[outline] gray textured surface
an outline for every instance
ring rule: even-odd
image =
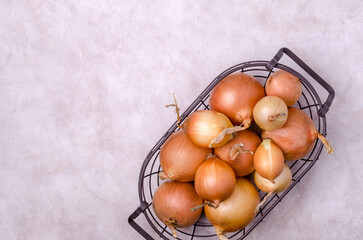
[[[336,150],[332,156],[322,153],[321,159],[302,181],[247,239],[359,239],[363,232],[362,144],[363,88],[363,66],[362,1],[243,1],[217,1],[212,4],[205,1],[193,4],[182,1],[136,1],[132,3],[115,1],[0,1],[0,239],[142,239],[127,223],[127,217],[138,206],[137,183],[139,170],[146,154],[175,119],[174,112],[163,105],[170,102],[173,91],[177,96],[183,111],[215,76],[228,67],[243,61],[271,58],[280,47],[285,46],[293,50],[336,89],[336,97],[328,115],[328,138]],[[138,222],[149,230],[145,220],[140,218]]]

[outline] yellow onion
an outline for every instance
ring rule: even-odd
[[[205,206],[204,208],[205,214],[208,220],[212,223],[215,228],[218,238],[222,240],[228,239],[224,235],[225,232],[233,232],[241,229],[248,225],[252,221],[255,216],[257,212],[255,210],[257,206],[260,202],[260,198],[258,193],[254,185],[250,181],[245,178],[237,178],[236,183],[235,189],[233,193],[227,200],[223,201],[217,209],[212,208]]]
[[[195,185],[195,190],[199,196],[207,201],[206,204],[215,208],[218,208],[219,204],[226,199],[233,193],[236,181],[235,174],[232,168],[226,163],[215,157],[210,157],[203,161],[197,170],[194,181]]]
[[[270,195],[273,194],[279,193],[284,191],[290,186],[292,179],[292,174],[290,169],[285,163],[284,166],[282,173],[276,178],[274,179],[275,183],[273,183],[269,180],[260,176],[255,170],[254,175],[254,181],[257,187],[264,192],[268,193],[264,198],[262,202],[257,206],[257,210],[259,209]]]
[[[282,70],[278,70],[269,77],[265,85],[266,95],[271,96],[276,96],[280,98],[285,102],[288,107],[293,105],[297,102],[300,97],[302,93],[302,86],[299,78],[292,74],[286,71]]]
[[[257,149],[254,155],[254,165],[257,172],[263,177],[274,183],[274,179],[280,175],[283,170],[284,166],[284,157],[282,152],[280,148],[270,139],[264,139],[263,141]]]
[[[212,91],[210,96],[209,103],[211,109],[222,113],[226,115],[235,125],[243,125],[246,129],[251,125],[253,108],[260,99],[265,96],[264,88],[255,78],[247,74],[239,72],[229,75],[222,80],[216,85]]]
[[[218,158],[227,163],[232,167],[237,177],[246,176],[254,171],[253,155],[259,145],[260,145],[261,141],[260,137],[255,133],[248,130],[245,130],[238,132],[236,137],[232,140],[220,147],[214,149],[214,153]]]
[[[284,101],[278,97],[274,96],[266,96],[259,101],[258,101],[253,110],[253,117],[256,123],[261,129],[266,130],[272,130],[277,129],[283,126],[288,118],[287,113],[288,115],[288,110],[286,105]]]
[[[262,177],[256,172],[254,174],[254,180],[258,188],[264,192],[268,193],[272,193],[274,194],[279,193],[287,189],[291,182],[292,178],[292,174],[290,169],[285,163],[284,166],[283,170],[280,175],[276,178],[275,179],[275,183],[273,183],[267,179],[266,179]]]
[[[221,146],[233,138],[233,133],[245,129],[238,126],[234,127],[230,120],[223,114],[215,111],[209,110],[198,110],[189,115],[184,121],[181,127],[186,133],[190,140],[196,145],[200,147],[207,148],[212,148]]]
[[[169,182],[165,182],[157,188],[155,192],[152,204],[155,213],[158,218],[172,230],[174,237],[178,237],[176,233],[175,228],[180,228],[187,227],[195,223],[199,218],[202,212],[202,209],[192,212],[189,209],[204,202],[197,194],[192,183],[183,183],[172,181]]]
[[[191,142],[183,131],[179,131],[173,133],[165,142],[162,146],[160,152],[160,164],[163,170],[159,175],[162,179],[166,179],[165,178],[182,182],[186,182],[193,181],[197,169],[202,162],[207,156],[208,154],[212,153],[212,149],[205,148],[201,148],[195,145]]]
[[[312,149],[317,138],[321,140],[325,146],[328,153],[333,153],[333,150],[329,143],[325,138],[325,137],[318,132],[312,120],[305,112],[301,110],[296,108],[290,107],[288,110],[288,118],[284,126],[278,129],[270,131],[262,131],[262,139],[271,138],[280,148],[284,154],[285,160],[296,160],[301,158],[308,154]]]

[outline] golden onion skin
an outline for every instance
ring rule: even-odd
[[[199,209],[193,212],[189,210],[198,205],[203,204],[203,200],[197,194],[192,183],[184,183],[173,181],[168,181],[160,185],[155,192],[153,200],[153,208],[156,215],[162,222],[172,228],[181,228],[190,226],[196,222],[197,222],[202,212],[202,209]]]
[[[292,179],[292,174],[290,168],[285,164],[284,163],[284,168],[281,174],[276,178],[274,180],[275,183],[273,183],[269,180],[260,176],[255,170],[254,175],[254,181],[257,187],[262,191],[266,193],[275,193],[273,194],[279,193],[284,191],[290,186]]]
[[[270,76],[266,82],[265,86],[266,96],[276,96],[282,99],[286,104],[289,107],[293,105],[297,102],[300,97],[302,93],[302,85],[298,77],[286,71],[282,70],[278,70]]]
[[[185,182],[193,181],[196,172],[199,166],[207,156],[208,154],[212,153],[212,149],[198,147],[192,143],[183,131],[177,131],[172,134],[165,142],[162,146],[160,152],[160,164],[167,179],[176,180],[176,181]]]
[[[274,96],[267,96],[258,101],[253,110],[253,117],[256,123],[261,129],[266,130],[272,130],[277,129],[281,127],[286,123],[288,116],[288,109],[284,101],[278,97]]]
[[[198,110],[189,115],[185,120],[181,126],[181,127],[185,132],[190,140],[197,146],[205,148],[209,148],[209,145],[214,138],[218,136],[218,134],[224,130],[224,129],[233,127],[233,125],[229,119],[223,114],[215,111],[209,110]],[[227,134],[223,140],[214,146],[215,147],[221,146],[233,138],[233,134]]]
[[[253,183],[245,178],[237,178],[236,183],[235,189],[232,195],[227,199],[221,203],[217,209],[205,206],[204,208],[205,214],[208,220],[212,223],[214,227],[220,231],[225,232],[233,232],[241,229],[248,225],[252,221],[256,214],[255,210],[257,206],[260,202],[260,198],[256,188]]]
[[[253,172],[255,168],[254,167],[253,155],[257,148],[261,144],[261,140],[259,136],[253,132],[248,130],[244,130],[239,132],[238,132],[236,137],[222,146],[214,149],[214,153],[218,158],[227,163],[232,167],[237,177],[245,176]],[[233,161],[230,157],[230,152],[232,147],[237,144],[243,144],[243,147],[245,150],[252,151],[253,154],[247,153],[240,153]]]
[[[278,129],[270,131],[263,131],[261,135],[263,139],[269,138],[273,140],[280,148],[284,154],[285,160],[289,161],[293,160],[297,160],[307,155],[312,149],[317,138],[318,133],[312,120],[305,112],[301,110],[296,108],[290,107],[288,110],[288,114],[289,116],[284,126]]]
[[[270,139],[264,139],[263,141],[257,149],[254,155],[254,165],[257,172],[263,177],[273,182],[275,178],[279,176],[283,170],[284,166],[284,157],[282,152],[280,148]]]
[[[234,125],[247,125],[248,128],[252,121],[252,112],[255,105],[261,98],[265,96],[265,92],[263,86],[259,83],[257,79],[249,75],[244,73],[239,72],[229,75],[220,81],[214,88],[211,93],[209,101],[210,109],[220,112],[224,114],[231,120]]]
[[[205,160],[199,167],[196,173],[194,183],[195,189],[199,196],[209,202],[213,203],[217,206],[226,199],[233,193],[236,181],[235,174],[232,168],[226,163],[215,157],[212,157]]]

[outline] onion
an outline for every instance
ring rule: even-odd
[[[288,110],[288,119],[284,126],[278,129],[270,131],[262,131],[262,139],[270,138],[280,147],[284,154],[285,160],[296,160],[301,158],[308,154],[312,149],[317,138],[321,140],[325,146],[327,151],[329,154],[334,152],[332,148],[324,136],[317,131],[313,121],[305,112],[301,110],[296,108],[290,107]]]
[[[254,165],[257,172],[263,177],[269,180],[274,184],[274,179],[280,175],[283,170],[284,166],[284,157],[282,152],[280,148],[270,139],[265,139],[260,145],[257,149],[254,155]]]
[[[251,125],[253,108],[260,99],[265,96],[264,88],[255,78],[249,75],[242,73],[236,73],[229,75],[219,82],[214,88],[211,93],[209,103],[211,109],[220,112],[224,114],[231,120],[233,124],[238,125],[243,125],[246,129]]]
[[[238,132],[236,137],[232,140],[220,147],[214,149],[215,155],[223,161],[229,164],[233,169],[235,173],[238,177],[246,176],[254,171],[253,155],[259,145],[260,145],[261,141],[260,137],[255,133],[248,130],[244,130],[239,132]]]
[[[212,223],[215,228],[217,235],[221,240],[227,239],[224,235],[225,232],[233,232],[243,228],[249,224],[253,219],[257,213],[255,210],[260,201],[260,198],[255,186],[250,181],[245,178],[237,178],[236,183],[235,189],[233,193],[227,200],[223,201],[217,209],[212,208],[208,207],[204,207],[206,218]]]
[[[199,218],[202,212],[201,209],[197,211],[191,212],[190,208],[196,205],[202,204],[203,200],[199,197],[195,191],[192,183],[183,183],[172,181],[168,182],[165,182],[157,188],[154,195],[153,202],[153,208],[157,217],[172,230],[174,237],[178,237],[176,233],[175,228],[180,228],[187,227],[195,223]]]
[[[272,96],[267,96],[258,101],[253,110],[253,117],[255,121],[260,128],[264,130],[272,130],[277,129],[283,126],[287,119],[288,110],[286,105],[284,101],[278,97]]]
[[[232,168],[226,163],[222,161],[215,157],[210,157],[203,161],[197,170],[194,181],[195,185],[195,189],[199,196],[208,201],[203,205],[208,205],[212,207],[217,208],[221,202],[228,198],[233,193],[236,181],[235,174]],[[196,208],[202,207],[201,205]]]
[[[264,192],[268,193],[264,198],[262,202],[257,206],[257,210],[259,209],[270,195],[273,194],[279,193],[286,190],[289,186],[291,184],[292,178],[292,174],[290,169],[285,163],[284,166],[282,173],[276,178],[274,179],[275,183],[271,183],[271,181],[262,177],[255,171],[254,174],[254,181],[257,187]]]
[[[162,179],[166,179],[165,178],[182,182],[186,182],[193,181],[196,171],[199,166],[209,153],[212,153],[212,149],[205,148],[201,148],[196,146],[191,142],[183,131],[179,131],[173,133],[165,142],[162,146],[160,152],[160,164],[163,170],[159,175]]]
[[[288,107],[294,105],[300,97],[302,93],[302,86],[299,78],[292,74],[286,71],[282,70],[278,70],[269,77],[265,85],[266,95],[271,96],[276,96],[280,98],[285,102]]]
[[[238,126],[234,127],[229,119],[223,114],[215,111],[209,110],[198,110],[189,115],[185,120],[181,126],[181,127],[186,133],[190,140],[196,145],[200,147],[206,148],[210,148],[217,147],[221,146],[233,138],[233,133],[245,129]]]

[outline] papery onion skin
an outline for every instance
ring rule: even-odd
[[[264,192],[269,193],[275,193],[273,194],[279,193],[284,191],[290,186],[292,179],[292,174],[290,168],[285,164],[284,163],[284,168],[282,172],[278,177],[274,179],[275,183],[271,183],[271,181],[262,177],[255,171],[254,174],[254,181],[257,187]]]
[[[238,125],[244,125],[249,128],[252,120],[252,113],[254,105],[263,97],[265,96],[265,92],[263,86],[253,77],[247,74],[238,72],[240,73],[234,73],[226,77],[217,84],[212,91],[210,96],[209,103],[211,109],[220,112],[224,114],[231,120],[233,124]]]
[[[290,107],[288,110],[288,119],[284,126],[278,129],[270,131],[263,131],[261,135],[263,139],[270,138],[280,147],[284,154],[285,160],[289,160],[288,161],[300,159],[310,153],[319,134],[317,131],[313,121],[305,112],[301,110],[296,108]],[[332,149],[329,153],[333,152]]]
[[[264,139],[263,141],[257,149],[254,155],[254,165],[257,172],[263,177],[273,182],[275,178],[279,176],[283,170],[284,166],[284,157],[282,152],[280,148],[270,139]]]
[[[211,147],[209,145],[214,138],[218,136],[219,133],[225,129],[233,127],[233,125],[229,119],[223,114],[215,111],[209,110],[198,110],[189,115],[185,120],[181,126],[181,127],[186,133],[189,139],[196,145],[200,147],[207,148]],[[233,138],[234,135],[230,134],[225,136],[223,140],[214,146],[215,147],[221,146]]]
[[[193,207],[197,205],[201,205],[203,203],[203,199],[199,197],[195,191],[194,187],[192,183],[184,183],[173,181],[165,182],[158,187],[154,194],[153,203],[153,208],[157,217],[165,224],[175,233],[174,228],[181,228],[190,226],[196,222],[197,222],[202,212],[202,209],[192,212],[189,210]]]
[[[247,153],[241,153],[233,160],[231,159],[230,154],[231,148],[237,144],[243,144],[243,148],[254,153],[259,145],[260,145],[261,141],[260,137],[255,133],[248,130],[244,130],[239,132],[238,132],[234,139],[230,141],[222,146],[214,149],[214,153],[218,158],[227,163],[232,167],[237,177],[246,176],[254,171],[254,165],[253,154]]]
[[[253,110],[253,117],[256,123],[261,129],[266,130],[272,130],[277,129],[283,126],[287,120],[288,116],[288,109],[285,103],[281,98],[274,96],[266,96],[257,102]]]
[[[192,143],[183,131],[177,131],[172,134],[164,143],[161,148],[160,153],[160,164],[167,179],[176,180],[176,181],[185,182],[193,181],[196,172],[199,166],[207,156],[208,154],[212,153],[212,149],[198,147]]]
[[[278,70],[270,76],[266,82],[265,86],[266,96],[276,96],[282,99],[286,104],[289,107],[293,105],[297,102],[300,97],[302,93],[302,85],[298,77],[286,71],[282,70]]]
[[[225,201],[221,202],[220,206],[216,209],[205,206],[204,208],[207,219],[213,224],[216,229],[217,233],[221,234],[224,232],[233,232],[243,228],[249,224],[253,219],[256,215],[255,210],[257,206],[260,202],[260,198],[255,186],[250,181],[245,178],[237,178],[236,182],[236,186],[234,191],[232,195]]]
[[[213,203],[217,208],[220,203],[226,199],[233,193],[236,181],[235,174],[232,168],[226,163],[215,157],[212,157],[205,160],[199,167],[196,172],[194,181],[195,185],[195,189],[199,196],[209,202]]]

